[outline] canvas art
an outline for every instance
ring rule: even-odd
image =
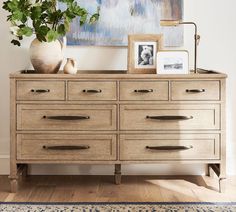
[[[127,34],[164,34],[164,46],[181,46],[183,43],[183,30],[182,26],[176,27],[160,27],[160,19],[165,19],[174,20],[183,18],[183,0],[77,0],[79,4],[87,9],[91,14],[95,12],[98,6],[100,9],[100,18],[98,22],[92,25],[86,24],[80,28],[79,23],[79,19],[76,19],[71,25],[71,29],[67,36],[67,45],[81,45],[112,46],[127,46],[128,43]],[[63,3],[59,3],[59,8],[63,9]]]

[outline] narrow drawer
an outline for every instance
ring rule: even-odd
[[[114,81],[109,81],[111,82],[106,81],[102,82],[93,81],[87,82],[75,81],[72,81],[68,82],[68,99],[71,100],[84,100],[88,101],[93,100],[117,100],[117,91],[116,82]]]
[[[220,106],[217,104],[207,105],[209,104],[190,105],[186,104],[186,105],[181,104],[169,105],[164,104],[160,105],[120,105],[121,116],[120,125],[121,130],[213,130],[220,129]]]
[[[161,134],[157,135],[121,135],[120,140],[120,160],[143,160],[150,160],[148,161],[157,160],[201,160],[208,159],[206,160],[220,159],[220,142],[218,134]]]
[[[46,101],[55,100],[65,100],[65,82],[63,81],[48,81],[42,80],[44,81],[17,81],[17,86],[16,90],[17,92],[16,97],[17,95],[17,100],[31,100],[35,101],[48,100]]]
[[[171,84],[171,100],[196,100],[211,101],[216,100],[220,100],[220,82],[218,81],[173,81]]]
[[[31,134],[21,134],[17,136],[17,160],[24,160],[59,160],[63,161],[68,160],[72,161],[85,160],[93,161],[94,160],[116,160],[116,135],[73,135],[69,134],[67,135],[63,134],[59,135]]]
[[[168,100],[168,82],[166,81],[154,81],[156,82],[150,81],[137,81],[133,82],[131,81],[127,81],[125,82],[120,82],[120,100],[159,100],[159,101],[163,100]]]
[[[77,130],[75,131],[84,130],[116,130],[116,105],[17,105],[17,130]]]

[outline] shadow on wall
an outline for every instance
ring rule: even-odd
[[[9,128],[10,124],[9,121],[10,109],[9,92],[10,94],[9,87],[9,73],[17,71],[21,69],[28,68],[30,63],[29,59],[28,48],[30,41],[29,39],[23,42],[21,48],[15,46],[11,44],[12,36],[9,29],[10,25],[6,20],[8,14],[2,8],[3,1],[0,1],[0,62],[1,66],[0,77],[0,107],[0,121],[1,119],[0,126],[0,160],[6,164],[7,159],[3,159],[9,155]],[[0,166],[0,171],[4,168]]]
[[[20,69],[28,68],[28,67],[30,63],[28,50],[31,39],[25,39],[22,43],[22,47],[18,47],[11,44],[11,41],[13,37],[10,32],[9,26],[11,24],[6,21],[8,13],[4,10],[2,9],[3,1],[0,1],[0,48],[0,60],[1,68],[5,71],[1,71],[1,76],[2,74],[5,76],[11,72],[16,71]],[[1,77],[1,84],[6,80]]]
[[[90,46],[92,47],[79,46],[77,47],[67,46],[64,52],[64,54],[65,58],[70,57],[72,57],[76,59],[78,63],[78,69],[81,70],[127,70],[127,47],[98,47]]]

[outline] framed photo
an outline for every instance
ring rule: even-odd
[[[157,54],[156,60],[157,60],[156,66],[157,74],[188,74],[189,72],[189,55],[188,51],[184,50],[178,50],[174,51],[159,51]]]
[[[156,64],[157,52],[162,48],[163,40],[162,35],[156,35],[144,34],[142,35],[129,35],[128,38],[128,73],[145,74],[155,74],[156,72]]]

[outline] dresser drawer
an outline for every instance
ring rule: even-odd
[[[173,81],[171,84],[171,100],[191,100],[195,101],[200,100],[204,100],[208,101],[215,100],[220,100],[220,82],[218,81]]]
[[[216,159],[220,159],[220,143],[218,134],[161,134],[157,135],[120,135],[120,159],[123,160],[173,160],[201,160],[208,159],[206,160]]]
[[[168,100],[169,96],[168,87],[168,82],[166,81],[154,81],[156,82],[150,81],[136,81],[134,82],[130,81],[126,81],[124,82],[120,82],[120,100],[159,100],[159,101],[163,100]]]
[[[116,135],[79,135],[63,134],[59,135],[31,134],[21,134],[17,136],[17,160],[25,160],[29,159],[34,160],[62,160],[60,161],[69,160],[87,160],[91,161],[96,160],[116,160]]]
[[[77,81],[72,81],[68,82],[68,99],[71,100],[84,100],[88,101],[93,100],[117,100],[117,91],[116,82],[114,81],[104,81],[100,82],[96,81],[85,82]]]
[[[163,104],[157,105],[120,105],[120,112],[121,116],[120,125],[121,130],[213,130],[220,129],[220,105],[216,104],[209,105],[205,104],[194,105],[188,104],[183,105],[181,104],[167,105],[169,104]]]
[[[116,105],[17,105],[17,130],[74,130],[78,131],[83,130],[116,130]]]
[[[25,81],[21,80],[23,81],[17,81],[17,85],[16,91],[17,91],[16,95],[16,99],[19,100],[31,100],[35,101],[46,100],[48,101],[53,100],[65,100],[65,82],[63,81],[36,81]]]

